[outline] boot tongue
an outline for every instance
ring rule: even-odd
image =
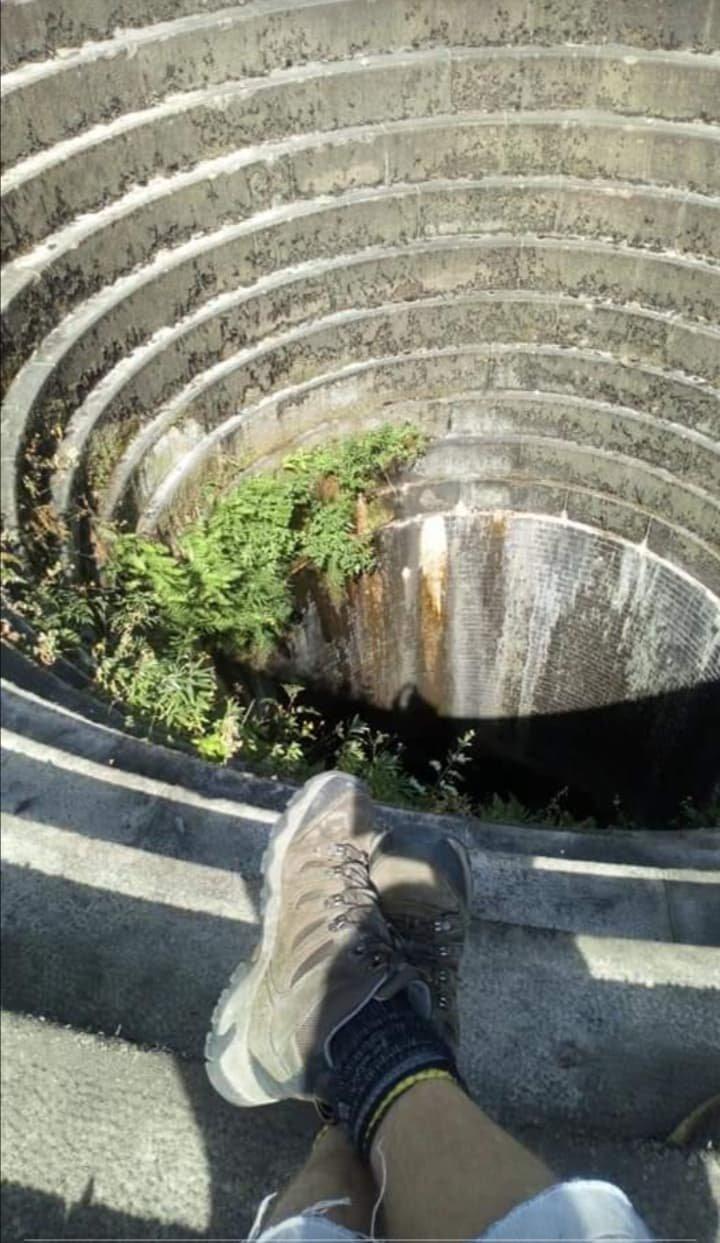
[[[423,978],[418,976],[408,984],[407,991],[409,1002],[420,1016],[427,1019],[431,1019],[433,1007],[431,990]]]
[[[386,1001],[402,992],[406,992],[410,1003],[417,1013],[426,1018],[430,1017],[432,1010],[432,999],[429,987],[421,977],[416,969],[407,963],[403,964],[390,973],[375,994],[375,998],[379,1001]]]

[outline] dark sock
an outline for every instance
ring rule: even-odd
[[[363,1156],[367,1156],[380,1118],[375,1119],[378,1111],[393,1089],[412,1076],[429,1070],[446,1071],[460,1082],[452,1052],[430,1022],[417,1013],[403,994],[385,1001],[372,1000],[333,1037],[330,1048],[333,1065],[331,1105],[339,1121],[345,1125],[355,1146]]]

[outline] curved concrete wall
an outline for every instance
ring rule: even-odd
[[[720,678],[720,403],[720,125],[720,10],[716,0],[574,5],[564,0],[512,0],[502,8],[458,0],[378,5],[365,0],[259,0],[243,5],[122,3],[78,3],[58,18],[49,0],[8,0],[3,6],[2,314],[5,333],[2,478],[4,519],[33,544],[28,480],[67,523],[72,558],[79,499],[100,515],[171,537],[194,510],[206,481],[231,482],[230,461],[271,465],[291,446],[409,416],[431,434],[433,448],[396,497],[395,524],[385,533],[384,606],[394,619],[378,648],[369,601],[378,579],[359,591],[339,656],[333,628],[296,655],[305,671],[384,705],[409,681],[438,710],[458,718],[529,719],[693,693]],[[424,554],[443,545],[447,579],[431,641],[422,622]],[[684,709],[671,729],[667,706],[644,734],[693,762],[698,736]],[[709,787],[711,764],[705,760],[693,788]]]

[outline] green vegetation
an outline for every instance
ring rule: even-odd
[[[67,654],[87,668],[98,688],[113,702],[124,706],[130,724],[161,729],[172,737],[191,742],[204,757],[222,762],[238,755],[266,770],[300,777],[322,766],[323,722],[300,701],[301,687],[285,687],[285,699],[243,702],[220,681],[216,666],[218,656],[259,666],[285,632],[295,613],[294,580],[300,569],[320,575],[334,599],[340,599],[349,579],[374,568],[374,534],[387,516],[377,501],[378,490],[422,452],[426,441],[413,426],[384,426],[362,435],[288,456],[277,471],[247,478],[211,506],[208,516],[188,527],[174,552],[165,545],[130,534],[110,534],[102,583],[77,584],[56,561],[38,582],[27,581],[15,550],[3,546],[3,580],[6,597],[34,630],[33,655],[46,665]]]
[[[272,473],[248,477],[213,503],[206,517],[187,527],[175,549],[131,534],[107,533],[107,558],[100,583],[77,583],[52,556],[39,580],[29,581],[17,552],[4,541],[2,549],[3,595],[33,635],[29,641],[4,622],[4,638],[29,645],[35,658],[49,666],[65,654],[85,670],[100,693],[124,710],[128,724],[190,744],[205,758],[218,762],[241,759],[259,771],[302,779],[330,764],[365,778],[375,799],[421,810],[477,817],[490,822],[582,828],[597,827],[591,819],[578,824],[565,804],[567,790],[560,791],[545,807],[533,811],[511,796],[474,803],[464,782],[475,739],[471,730],[460,736],[444,758],[431,760],[426,778],[411,774],[400,741],[356,716],[332,729],[303,699],[303,687],[286,684],[276,698],[254,700],[237,687],[226,685],[218,672],[219,661],[261,667],[297,614],[294,586],[301,571],[319,576],[336,602],[341,600],[350,580],[375,568],[374,534],[388,517],[379,502],[378,491],[425,449],[424,437],[408,425],[383,427],[360,436],[291,455]],[[687,800],[674,827],[720,823],[720,807],[698,808]],[[612,822],[632,828],[618,802]],[[58,533],[49,514],[46,523],[49,538]]]
[[[127,535],[114,540],[106,577],[127,597],[152,598],[159,623],[164,632],[257,664],[269,653],[287,628],[294,612],[293,579],[300,569],[310,568],[323,577],[333,597],[340,598],[349,579],[374,568],[373,536],[385,517],[375,498],[379,486],[401,467],[418,457],[424,440],[413,427],[384,427],[356,438],[288,456],[279,471],[251,477],[215,504],[208,517],[192,525],[180,538],[178,556],[163,545]]]

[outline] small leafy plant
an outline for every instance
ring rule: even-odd
[[[372,797],[380,801],[396,805],[421,808],[426,800],[426,788],[408,773],[404,761],[402,744],[386,733],[373,730],[369,724],[356,714],[349,722],[340,724],[335,728],[339,746],[335,758],[335,766],[343,771],[360,777],[367,782]]]

